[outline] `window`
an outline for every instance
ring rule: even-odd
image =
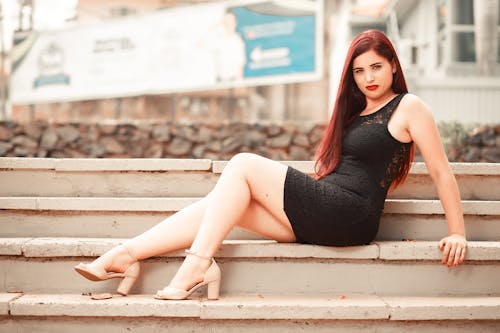
[[[451,13],[450,37],[451,57],[452,62],[466,63],[475,62],[475,44],[474,25],[473,0],[452,0],[450,5]]]
[[[453,7],[454,7],[452,11],[453,15],[452,24],[463,25],[470,25],[474,24],[473,4],[473,0],[453,0]]]
[[[453,61],[460,62],[475,62],[476,59],[475,54],[475,39],[474,32],[455,32],[452,36],[452,54],[451,54]]]

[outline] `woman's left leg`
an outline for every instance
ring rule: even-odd
[[[220,178],[208,199],[206,210],[191,248],[191,250],[202,256],[209,257],[213,256],[229,232],[241,219],[252,201],[256,202],[272,215],[285,229],[283,241],[292,242],[296,240],[292,227],[283,209],[284,195],[284,185],[287,169],[286,165],[254,154],[242,153],[234,156],[227,164]],[[211,263],[196,256],[187,256],[169,286],[186,290],[201,280],[202,274]]]

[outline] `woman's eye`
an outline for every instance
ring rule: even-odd
[[[362,70],[361,69],[357,69],[353,71],[355,72],[353,73],[358,74],[362,72]]]
[[[374,65],[373,68],[376,69],[381,69],[382,66],[380,65]]]

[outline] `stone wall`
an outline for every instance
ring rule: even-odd
[[[314,149],[321,137],[323,130],[322,125],[292,125],[228,123],[224,124],[174,124],[170,123],[154,124],[49,124],[45,122],[34,122],[23,124],[3,121],[0,125],[0,156],[37,157],[76,158],[88,157],[121,158],[158,158],[162,157],[183,158],[191,158],[228,159],[238,152],[254,152],[274,159],[285,160],[307,160],[312,158]]]
[[[233,123],[215,124],[201,123],[181,124],[177,123],[135,124],[50,124],[46,122],[33,122],[21,124],[12,122],[0,122],[0,156],[72,158],[94,157],[113,158],[205,158],[217,160],[226,160],[238,152],[253,152],[277,160],[311,160],[317,145],[323,133],[325,126],[316,124],[261,124]],[[440,125],[443,142],[450,161],[465,162],[500,162],[500,125],[466,129],[459,125]],[[416,160],[422,160],[417,154]]]

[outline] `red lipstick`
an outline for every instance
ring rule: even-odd
[[[378,87],[378,85],[369,85],[371,86],[366,86],[366,89],[372,91],[377,89]]]

